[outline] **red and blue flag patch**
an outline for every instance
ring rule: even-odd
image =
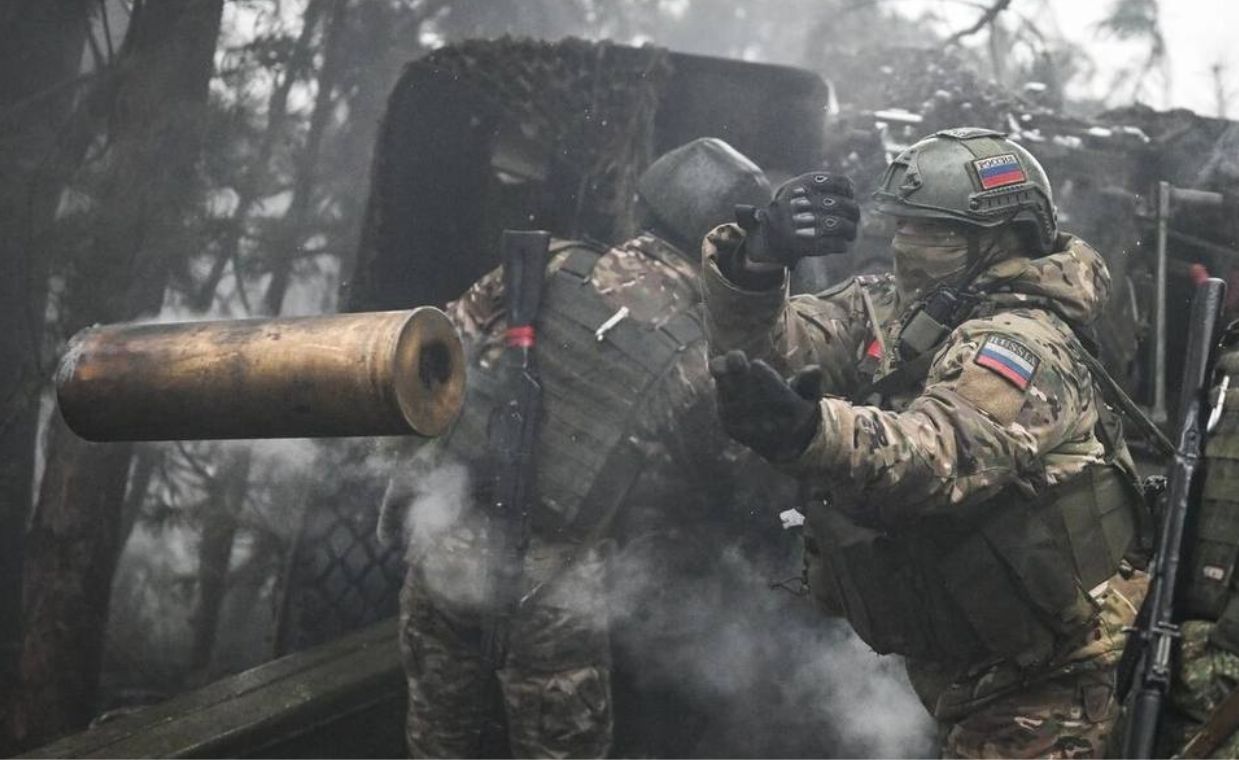
[[[997,156],[974,160],[973,164],[983,189],[987,190],[1022,183],[1027,181],[1026,175],[1015,153],[1010,153]]]
[[[1021,390],[1027,389],[1040,363],[1040,358],[1024,345],[1015,340],[1002,336],[991,335],[986,338],[974,360],[975,364],[991,370],[1010,382]]]

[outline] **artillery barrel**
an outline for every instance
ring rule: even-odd
[[[438,436],[448,428],[462,404],[465,381],[461,343],[449,319],[438,309],[423,307],[408,311],[357,313],[312,317],[93,327],[74,335],[56,373],[58,400],[65,422],[81,437],[95,441],[402,435]]]

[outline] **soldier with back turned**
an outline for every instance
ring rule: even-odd
[[[721,450],[729,443],[718,425],[707,368],[697,280],[698,241],[738,203],[765,204],[770,187],[756,165],[719,139],[699,139],[667,154],[647,168],[638,185],[646,232],[612,249],[574,241],[553,241],[537,330],[544,410],[538,429],[534,507],[520,574],[520,603],[510,621],[506,657],[497,667],[481,656],[482,631],[496,604],[485,572],[491,530],[486,424],[498,398],[497,358],[502,351],[505,328],[501,272],[487,274],[447,309],[466,342],[470,380],[465,410],[452,433],[421,449],[393,480],[385,498],[385,526],[407,526],[409,570],[401,601],[401,642],[409,688],[408,743],[414,757],[477,756],[497,689],[510,750],[515,756],[604,757],[612,747],[613,703],[610,618],[649,611],[611,608],[614,587],[607,575],[619,556],[627,569],[641,568],[647,584],[660,583],[661,568],[694,556],[692,522],[711,518],[711,502],[727,493],[730,473]],[[642,597],[627,577],[624,598]]]

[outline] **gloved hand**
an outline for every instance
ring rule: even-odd
[[[860,212],[854,197],[854,186],[848,177],[832,175],[819,171],[798,176],[781,185],[770,204],[764,210],[748,206],[736,206],[737,221],[747,234],[744,255],[747,263],[755,265],[768,264],[792,267],[803,257],[847,252],[848,243],[856,238]]]
[[[820,371],[815,374],[813,369],[802,370],[794,379],[796,388],[762,360],[750,361],[743,351],[734,350],[710,360],[709,369],[716,383],[719,414],[725,430],[733,438],[773,462],[790,461],[801,455],[814,437],[820,424],[820,411],[817,395],[807,398],[796,389],[815,395],[820,385]]]

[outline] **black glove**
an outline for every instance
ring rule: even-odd
[[[709,369],[716,383],[719,414],[724,428],[731,437],[771,461],[777,462],[793,460],[801,455],[814,437],[820,424],[820,410],[817,397],[807,398],[762,360],[749,361],[743,351],[734,350],[710,360]],[[796,378],[796,386],[808,393],[815,393],[820,381],[820,372],[815,380],[808,379],[812,372],[801,371]]]
[[[736,206],[737,221],[747,233],[745,244],[745,259],[756,264],[776,264],[792,268],[801,258],[847,252],[849,241],[856,239],[860,211],[855,201],[853,184],[848,177],[831,175],[824,172],[812,172],[789,180],[780,187],[766,209],[756,209],[750,206]]]

